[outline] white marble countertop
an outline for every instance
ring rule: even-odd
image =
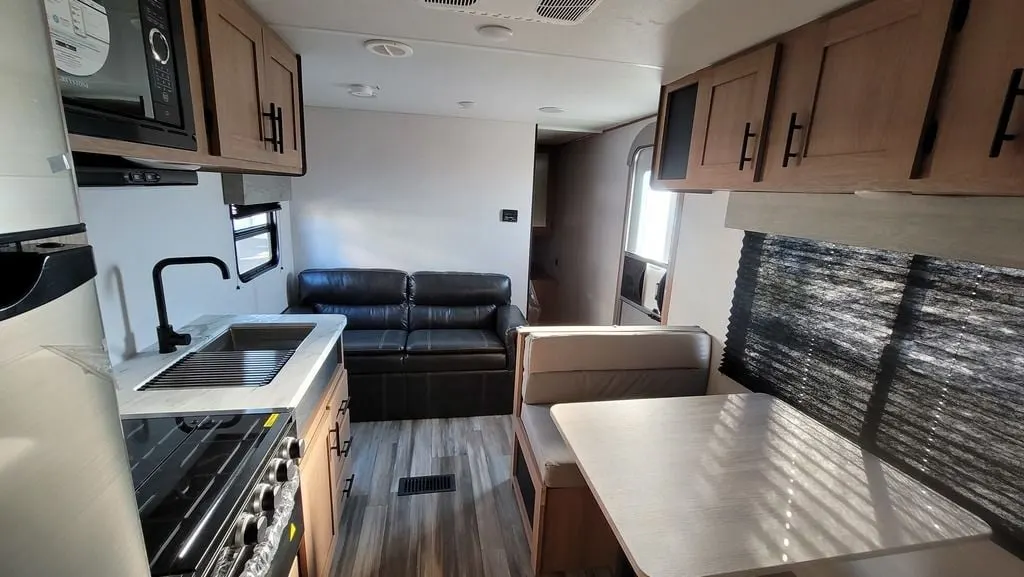
[[[321,367],[339,347],[339,340],[347,323],[345,315],[317,315],[205,315],[178,331],[192,335],[192,343],[171,354],[159,354],[155,345],[113,368],[112,374],[117,390],[117,399],[122,417],[139,417],[156,415],[227,412],[257,412],[294,409],[300,404]],[[315,325],[312,331],[277,375],[269,384],[259,387],[193,388],[169,390],[136,390],[142,385],[190,352],[203,346],[226,330],[230,325],[262,324]]]
[[[757,394],[558,404],[550,411],[558,428],[575,455],[580,469],[639,577],[695,577],[763,575],[805,565],[871,557],[987,539],[991,530],[983,521],[778,399]]]

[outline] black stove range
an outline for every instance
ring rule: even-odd
[[[304,450],[303,442],[297,439],[294,418],[281,412],[264,414],[206,415],[126,419],[122,422],[152,577],[235,577],[241,575],[267,576],[279,574],[272,566],[292,566],[302,534],[301,499],[298,488],[298,462]]]

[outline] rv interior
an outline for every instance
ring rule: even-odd
[[[0,577],[1024,577],[1024,1],[1002,0],[8,0],[0,12],[0,388]]]

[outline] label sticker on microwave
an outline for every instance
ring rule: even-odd
[[[100,71],[108,60],[110,49],[110,28],[107,10],[104,6],[92,0],[45,0],[45,4],[55,61],[59,71],[76,76],[91,76]],[[131,26],[130,22],[126,20],[124,24]]]

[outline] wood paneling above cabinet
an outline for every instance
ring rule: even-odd
[[[1024,3],[1017,0],[872,0],[813,22],[775,39],[766,46],[720,63],[663,89],[657,145],[656,184],[673,190],[708,190],[719,189],[792,192],[850,192],[856,190],[889,190],[936,194],[1024,194],[1024,140],[1012,137],[1024,128],[1024,81],[1016,70],[1024,67],[1024,40],[1013,28],[1024,16]],[[692,115],[672,109],[671,104],[696,84],[698,97]],[[752,162],[739,167],[739,151],[744,149],[743,136],[750,138],[745,156]],[[758,130],[757,107],[767,110],[765,128]],[[760,54],[762,65],[753,76],[751,63]],[[995,143],[1003,145],[998,156],[992,157]],[[766,54],[778,54],[771,67]],[[680,151],[688,149],[685,167]],[[740,121],[742,109],[750,120]]]

